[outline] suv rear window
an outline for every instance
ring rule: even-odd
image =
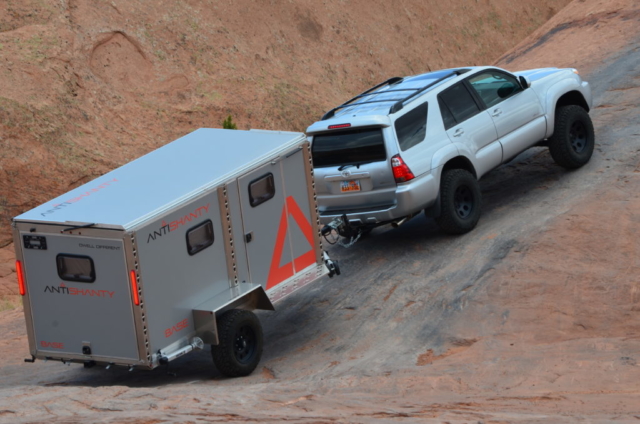
[[[366,129],[335,132],[313,136],[312,149],[313,163],[314,167],[326,167],[366,163],[382,161],[386,161],[386,152],[381,128],[376,128],[372,129]]]

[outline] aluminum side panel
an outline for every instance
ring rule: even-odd
[[[212,191],[181,207],[175,209],[161,218],[136,231],[140,278],[144,293],[144,305],[151,352],[155,353],[177,341],[191,336],[194,332],[192,309],[196,306],[222,292],[229,289],[229,279],[217,189]],[[188,231],[210,219],[213,226],[214,243],[193,255],[189,255],[187,247],[187,235]]]
[[[285,194],[283,188],[283,178],[281,164],[281,160],[278,158],[238,179],[238,193],[242,210],[242,217],[244,232],[244,242],[246,246],[251,282],[267,289],[275,282],[280,281],[279,274],[288,274],[292,261],[291,245],[286,230]],[[272,198],[255,206],[251,206],[249,187],[251,183],[268,175],[273,174],[275,192]],[[249,234],[251,241],[246,241]],[[303,174],[298,176],[303,179]]]
[[[241,207],[237,181],[233,181],[226,185],[227,200],[229,203],[228,208],[230,216],[233,238],[234,241],[233,246],[235,251],[236,269],[238,279],[240,283],[251,281],[249,273],[247,253],[246,245],[244,241],[244,229],[242,223]]]
[[[312,264],[320,261],[316,254],[320,252],[315,216],[315,210],[311,211],[311,206],[309,201],[310,191],[305,163],[305,156],[302,149],[285,156],[282,163],[284,190],[287,200],[286,204],[289,238],[294,259],[294,272],[298,272]]]
[[[35,340],[30,297],[30,291],[27,286],[22,300],[25,319],[30,354],[35,356],[37,352],[37,349]],[[24,259],[22,253],[22,243],[19,230],[14,221],[13,226],[13,237],[16,260],[24,264]],[[25,272],[25,280],[26,278],[26,269]]]
[[[121,239],[107,239],[75,235],[43,234],[47,243],[47,250],[23,249],[24,265],[31,310],[36,348],[39,354],[54,357],[65,357],[65,354],[82,355],[83,345],[90,345],[92,354],[87,356],[87,360],[102,358],[137,360],[139,356],[133,318],[132,306],[123,243]],[[58,254],[90,256],[95,266],[95,281],[91,283],[64,281],[58,275],[56,260]],[[40,233],[21,232],[19,236],[32,236]]]

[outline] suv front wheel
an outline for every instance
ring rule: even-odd
[[[575,169],[580,167],[587,163],[590,159],[594,150],[595,140],[593,124],[586,110],[579,106],[573,105],[569,105],[558,108],[556,115],[554,133],[549,139],[548,143],[550,152],[552,157],[557,164],[568,169]]]
[[[444,172],[441,178],[440,193],[441,199],[441,212],[439,217],[435,218],[437,225],[445,232],[451,234],[463,234],[472,230],[476,225],[480,217],[481,195],[479,184],[476,178],[468,171],[461,169],[452,169]]]

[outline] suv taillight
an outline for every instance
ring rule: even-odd
[[[391,164],[394,176],[396,183],[401,183],[409,181],[415,178],[414,174],[412,172],[406,163],[405,163],[398,153],[391,158]]]

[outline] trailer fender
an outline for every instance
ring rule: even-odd
[[[275,311],[274,306],[261,285],[255,285],[243,282],[241,286],[232,287],[227,291],[218,295],[211,299],[202,303],[192,310],[194,321],[196,336],[202,339],[205,344],[217,345],[219,343],[216,317],[231,309],[243,309],[251,311],[258,309]],[[249,290],[242,294],[237,293],[245,287],[241,287],[250,285]]]

